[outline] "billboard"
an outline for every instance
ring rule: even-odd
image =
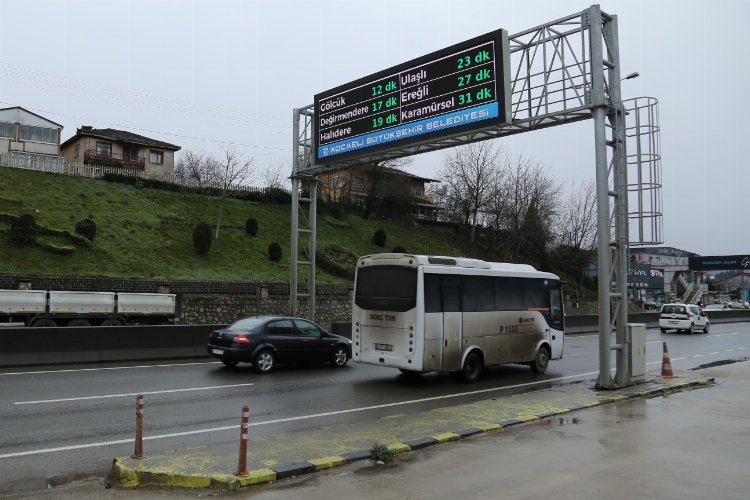
[[[316,164],[331,164],[341,160],[457,134],[509,122],[509,49],[507,31],[500,29],[387,69],[316,95],[314,101],[314,151]]]
[[[660,289],[664,288],[664,273],[663,269],[652,268],[650,264],[637,264],[631,263],[629,267],[627,281],[627,286],[631,288],[641,288]]]
[[[700,271],[717,270],[724,270],[745,269],[750,270],[750,254],[744,254],[746,255],[715,256],[690,257],[688,262],[690,270]]]

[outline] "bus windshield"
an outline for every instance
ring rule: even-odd
[[[355,304],[361,308],[367,310],[395,311],[402,312],[407,311],[416,307],[417,275],[417,269],[408,267],[396,266],[372,266],[358,269],[355,296]]]

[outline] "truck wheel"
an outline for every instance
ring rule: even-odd
[[[44,318],[42,319],[38,319],[32,322],[31,327],[56,327],[58,326],[55,320],[53,319],[48,318]]]
[[[121,320],[114,318],[109,318],[111,319],[106,319],[101,322],[101,326],[105,327],[114,326],[123,326],[123,324]]]
[[[84,319],[73,319],[68,322],[67,326],[72,327],[82,327],[91,326],[91,324],[88,320]]]

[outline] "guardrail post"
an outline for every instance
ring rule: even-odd
[[[247,475],[247,440],[249,416],[249,409],[248,405],[244,405],[242,409],[240,442],[238,470],[236,474],[238,476],[243,476]]]
[[[144,397],[143,395],[137,395],[136,406],[136,426],[135,449],[132,458],[139,459],[144,458],[143,447],[143,409],[144,405],[143,401]]]

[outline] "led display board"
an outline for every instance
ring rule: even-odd
[[[714,270],[726,270],[745,269],[750,270],[750,255],[744,255],[718,256],[689,257],[689,270],[696,270],[705,271]]]
[[[314,147],[316,164],[326,164],[389,149],[509,122],[508,38],[505,29],[492,32],[421,57],[316,95],[314,101]]]

